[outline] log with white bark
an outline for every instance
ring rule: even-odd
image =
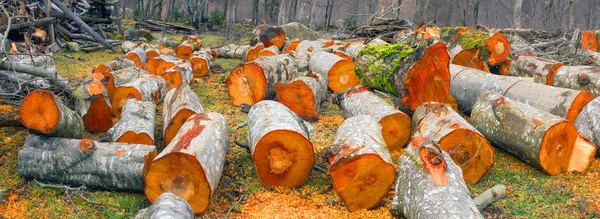
[[[512,100],[493,91],[489,91],[482,94],[477,100],[473,108],[470,119],[471,123],[493,144],[511,153],[533,166],[538,168],[551,175],[556,175],[566,172],[582,172],[589,166],[595,154],[596,147],[581,137],[572,123],[559,117],[526,104]]]
[[[82,136],[84,129],[83,119],[76,113],[63,104],[60,98],[59,98],[49,91],[43,90],[35,90],[28,94],[22,102],[19,111],[19,116],[22,123],[25,127],[35,132],[43,134],[47,136],[62,137],[72,137],[76,138]]]
[[[355,63],[350,60],[344,59],[334,54],[326,52],[320,51],[312,54],[309,61],[309,69],[313,72],[321,75],[327,82],[328,88],[335,92],[342,92],[359,84],[360,84],[360,80],[354,73]]]
[[[103,85],[104,76],[100,73],[93,73],[91,79],[86,79],[86,82],[79,87],[76,93],[75,108],[75,112],[82,117],[84,126],[91,132],[104,132],[113,126],[111,108],[112,108],[107,88]],[[100,81],[94,80],[94,75],[97,79],[102,78]]]
[[[19,173],[26,178],[32,178],[62,184],[78,186],[84,185],[88,187],[112,190],[120,190],[140,192],[144,190],[144,182],[143,177],[152,160],[156,155],[156,150],[154,146],[118,143],[104,143],[93,141],[89,139],[74,139],[50,137],[32,134],[26,138],[24,147],[19,151],[18,162]]]
[[[200,48],[197,48],[195,43],[190,40],[184,40],[180,45],[175,48],[176,57],[181,59],[188,60],[194,51],[195,51]]]
[[[246,62],[250,62],[255,60],[258,58],[257,56],[260,51],[265,48],[263,44],[264,43],[258,43],[252,46],[247,47],[243,52],[243,54],[242,61]]]
[[[274,101],[264,100],[255,104],[249,111],[247,120],[248,128],[248,141],[251,153],[259,178],[263,185],[270,187],[297,187],[301,185],[306,181],[314,163],[314,152],[312,143],[309,139],[314,128],[307,122],[303,120],[282,104]]]
[[[140,77],[128,83],[121,85],[116,88],[113,96],[111,100],[112,112],[114,117],[119,118],[121,114],[122,109],[127,99],[131,98],[135,98],[136,100],[149,101],[158,103],[162,102],[162,101],[166,94],[166,81],[161,77],[148,74],[141,74]]]
[[[543,84],[551,85],[552,79],[559,68],[565,65],[564,64],[556,61],[542,58],[534,56],[519,56],[512,60],[509,72],[509,75],[525,77],[533,77],[535,82]]]
[[[557,70],[552,78],[551,83],[546,83],[549,85],[560,87],[587,91],[595,97],[600,96],[600,66],[563,66]]]
[[[313,77],[301,76],[292,79],[289,83],[281,82],[275,83],[274,87],[278,101],[286,106],[300,117],[310,122],[315,122],[319,119],[319,115],[321,104],[326,98],[327,92],[327,85],[323,78],[318,75],[314,75]]]
[[[507,196],[506,188],[503,184],[499,184],[483,192],[473,199],[473,201],[477,207],[478,210],[481,211],[483,210],[493,203]]]
[[[596,157],[600,157],[600,98],[596,98],[591,102],[584,107],[575,121],[574,124],[580,134],[596,145],[597,150],[596,151]]]
[[[160,55],[157,57],[153,57],[148,59],[146,63],[146,68],[149,74],[156,75],[162,75],[166,70],[178,65],[185,63],[186,63],[186,61],[175,57],[170,55]]]
[[[228,45],[215,48],[211,49],[213,54],[213,57],[216,58],[220,57],[221,58],[238,59],[242,59],[244,56],[244,51],[250,47],[250,45],[242,45],[228,44]]]
[[[137,47],[125,54],[125,58],[130,60],[134,62],[138,68],[139,68],[146,63],[147,59],[145,50],[143,48]]]
[[[154,203],[160,195],[168,191],[187,201],[193,209],[194,214],[202,213],[208,209],[213,195],[216,191],[223,170],[228,149],[228,140],[227,121],[223,115],[216,113],[200,113],[192,116],[186,121],[170,144],[154,159],[145,177],[145,194],[150,202]]]
[[[359,58],[360,52],[366,45],[361,43],[351,43],[346,49],[346,53],[354,60],[357,60],[355,59]]]
[[[352,212],[363,209],[370,209],[376,206],[385,196],[388,193],[394,182],[396,177],[396,172],[392,164],[392,158],[390,153],[386,147],[385,142],[382,136],[382,128],[377,119],[368,115],[357,115],[344,121],[337,131],[334,142],[332,145],[325,149],[325,157],[329,165],[329,172],[333,181],[334,189],[344,202],[347,208]]]
[[[140,101],[133,99],[128,99],[123,107],[121,117],[114,127],[108,130],[108,135],[112,142],[116,142],[136,144],[154,145],[154,124],[156,115],[156,111],[154,103],[149,101]]]
[[[166,81],[166,90],[168,91],[172,89],[177,88],[180,84],[193,82],[192,81],[194,77],[192,70],[192,67],[190,63],[186,61],[177,63],[175,66],[165,70],[160,76]]]
[[[590,64],[599,65],[600,65],[600,52],[593,51],[584,49],[581,50],[581,55],[584,56],[586,62]]]
[[[194,52],[189,61],[191,65],[192,69],[193,76],[196,77],[201,77],[205,76],[210,72],[210,68],[212,57],[213,56],[206,51],[196,51],[198,52]]]
[[[286,35],[282,28],[277,26],[261,25],[255,27],[251,35],[250,42],[251,46],[255,45],[260,42],[264,44],[266,48],[275,45],[278,49],[281,49],[285,43]]]
[[[204,110],[199,101],[197,94],[193,92],[188,84],[182,84],[175,89],[173,89],[167,93],[163,106],[162,114],[163,122],[163,138],[166,146],[168,145],[178,132],[181,127],[190,116],[204,112]]]
[[[193,219],[194,215],[193,211],[190,205],[184,200],[170,192],[161,194],[153,204],[149,207],[141,210],[136,214],[135,219],[161,219],[165,218],[178,219]]]

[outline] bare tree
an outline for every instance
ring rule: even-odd
[[[521,22],[521,16],[522,0],[516,0],[514,5],[513,16],[513,24],[516,28],[520,28],[522,27]]]
[[[259,0],[253,0],[252,17],[253,23],[254,25],[258,25],[258,21],[259,7]]]
[[[315,19],[315,14],[318,2],[318,0],[312,0],[311,11],[310,10],[309,21],[309,27],[314,30],[316,30]]]
[[[236,18],[237,8],[237,7],[239,0],[229,0],[227,1],[228,5],[227,7],[228,9],[227,13],[226,33],[226,38],[229,39],[230,39],[232,32],[234,28]]]
[[[325,31],[329,31],[329,28],[331,24],[331,20],[332,16],[333,5],[335,1],[333,0],[327,0],[326,8],[326,12],[325,17],[326,18]]]

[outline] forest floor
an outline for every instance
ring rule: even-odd
[[[239,64],[239,60],[215,59],[211,73],[205,78],[195,79],[192,88],[198,95],[206,111],[222,113],[229,121],[229,151],[222,178],[207,212],[198,218],[228,217],[251,218],[391,218],[389,208],[393,195],[393,188],[377,208],[350,213],[345,207],[342,201],[335,193],[329,175],[313,170],[304,185],[294,189],[269,189],[261,185],[249,153],[234,143],[234,138],[246,143],[247,128],[235,129],[237,125],[245,121],[246,115],[231,104],[225,84],[226,78],[233,67]],[[569,173],[558,176],[550,176],[519,160],[501,149],[496,149],[495,166],[478,184],[468,186],[474,196],[499,183],[507,185],[508,197],[497,202],[482,212],[487,218],[600,218],[600,159],[596,159],[585,173]],[[82,192],[83,196],[100,204],[92,204],[73,194],[67,195],[64,189],[41,188],[35,181],[21,177],[17,170],[17,157],[28,132],[21,128],[0,128],[0,190],[3,198],[0,204],[0,218],[131,218],[141,209],[150,205],[143,194],[106,191],[88,189]],[[88,75],[95,66],[123,55],[102,51],[90,53],[67,53],[62,51],[55,54],[58,71],[65,78],[80,79]],[[332,143],[336,131],[344,119],[337,106],[328,101],[323,104],[321,119],[314,124],[315,130],[312,140],[318,165],[325,166],[319,155],[321,151]],[[163,149],[161,112],[162,106],[158,106],[155,137],[159,151]],[[222,37],[214,35],[201,35],[205,46],[224,45]],[[0,113],[6,113],[18,109],[0,104]],[[85,134],[88,138],[99,139],[106,134]],[[396,161],[401,153],[396,153],[392,155]],[[69,54],[76,59],[67,58],[61,54]],[[179,40],[180,36],[168,35],[173,39]]]

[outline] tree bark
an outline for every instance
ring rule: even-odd
[[[168,192],[160,195],[154,203],[150,207],[142,209],[136,214],[135,219],[155,219],[168,218],[189,219],[193,219],[194,215],[193,211],[190,205],[183,199],[172,193]]]
[[[473,30],[469,30],[465,32],[459,31],[457,34],[450,47],[452,51],[461,51],[463,50],[477,48],[479,51],[478,55],[481,60],[489,64],[489,66],[496,66],[503,63],[510,56],[511,50],[511,45],[507,38],[501,33],[490,34],[486,32]]]
[[[384,197],[388,193],[396,178],[396,173],[392,163],[392,158],[390,153],[386,147],[382,134],[382,128],[377,119],[368,115],[359,115],[345,120],[337,131],[334,142],[332,145],[325,149],[325,157],[329,165],[329,170],[333,183],[334,189],[344,202],[348,210],[352,212],[363,209],[370,209],[376,206]]]
[[[82,117],[84,126],[91,132],[97,133],[100,132],[104,132],[113,126],[110,99],[108,91],[103,83],[105,81],[94,81],[88,78],[85,83],[80,86],[77,91],[78,94],[75,101],[75,112]],[[101,92],[93,91],[94,87],[100,87]],[[98,75],[102,73],[94,73]]]
[[[509,72],[509,75],[525,77],[532,77],[536,83],[540,83],[550,85],[552,84],[552,81],[556,71],[564,65],[563,63],[534,56],[519,56],[512,60]]]
[[[123,107],[121,117],[114,127],[108,130],[108,135],[112,142],[117,142],[135,144],[154,145],[154,125],[156,114],[154,103],[143,101],[138,101],[134,99],[128,99]]]
[[[316,14],[315,14],[317,6],[319,0],[312,0],[311,11],[310,10],[309,21],[309,25],[310,29],[315,30],[316,30],[315,18]]]
[[[196,114],[204,112],[197,95],[192,91],[189,85],[184,83],[175,89],[168,92],[165,98],[165,104],[163,104],[162,116],[163,120],[163,137],[165,145],[169,145],[172,139],[173,139],[189,117]]]
[[[228,142],[227,121],[223,115],[216,113],[200,113],[192,116],[186,121],[170,144],[154,159],[145,177],[146,186],[145,191],[146,196],[151,203],[155,203],[159,196],[166,192],[170,192],[187,201],[193,209],[194,214],[202,213],[208,209],[212,197],[215,192],[223,170],[228,149]]]
[[[135,63],[137,68],[139,68],[146,63],[147,59],[145,50],[144,49],[140,47],[137,47],[132,50],[126,53],[124,57],[134,62]]]
[[[79,115],[64,105],[59,98],[49,91],[43,90],[35,90],[28,94],[22,102],[19,111],[19,117],[24,126],[33,131],[47,136],[60,137],[72,137],[77,138],[82,136],[84,129],[83,121]]]
[[[19,150],[18,168],[19,172],[23,177],[78,186],[83,185],[94,188],[140,192],[144,190],[144,182],[143,177],[152,160],[156,155],[156,150],[154,146],[131,144],[95,142],[89,139],[72,139],[43,136],[32,134],[27,137],[23,149]]]
[[[587,91],[595,97],[600,96],[600,67],[596,66],[563,66],[557,70],[551,80],[551,84],[547,84],[553,86],[573,89]]]
[[[478,210],[481,211],[496,201],[501,199],[507,196],[506,189],[506,188],[503,184],[499,184],[485,191],[473,199],[473,201],[477,207]]]
[[[314,163],[314,153],[313,146],[309,139],[312,133],[313,128],[309,123],[304,121],[284,105],[270,100],[264,100],[254,105],[249,111],[247,120],[248,128],[248,141],[252,157],[259,177],[262,184],[268,187],[297,187],[301,185],[306,181]]]
[[[583,109],[580,114],[575,121],[574,124],[580,134],[596,145],[596,157],[600,157],[600,140],[600,98],[595,98],[592,102],[588,103]]]
[[[278,101],[302,118],[310,122],[315,122],[319,120],[319,115],[321,103],[326,99],[327,91],[327,85],[323,78],[318,75],[313,76],[315,77],[300,76],[293,79],[287,83],[283,82],[278,82],[274,84],[274,87]]]
[[[51,85],[56,86],[57,89],[62,91],[67,98],[67,99],[71,99],[74,95],[71,88],[65,80],[61,76],[57,74],[55,66],[53,62],[33,63],[29,64],[29,62],[15,56],[9,56],[4,60],[0,60],[0,69],[3,70],[14,71],[31,75],[43,78],[48,80]],[[27,63],[22,63],[23,60]]]
[[[334,54],[321,51],[319,51],[311,55],[309,62],[309,69],[314,73],[320,74],[327,82],[328,88],[335,92],[342,92],[359,84],[360,84],[360,80],[354,73],[355,63],[350,60],[344,59]]]
[[[250,38],[250,45],[253,46],[260,42],[262,42],[265,47],[269,47],[275,45],[279,49],[281,49],[285,43],[286,35],[282,28],[277,26],[261,25],[255,27]]]
[[[250,47],[250,45],[242,45],[228,44],[228,45],[215,48],[211,49],[214,58],[218,58],[219,57],[223,58],[238,59],[242,59],[243,56],[244,58],[244,51]]]
[[[212,58],[212,55],[207,51],[202,50],[200,51],[194,52],[191,58],[190,57],[190,62],[192,70],[192,73],[195,78],[199,77],[203,77],[207,75],[210,71],[210,67]]]
[[[138,100],[156,102],[157,104],[161,102],[164,97],[166,93],[166,82],[162,77],[146,74],[144,75],[140,75],[140,77],[130,82],[117,87],[111,100],[112,109],[113,117],[120,118],[122,109],[126,101],[130,98],[134,98]]]

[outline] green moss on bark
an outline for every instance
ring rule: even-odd
[[[488,33],[480,31],[467,31],[467,32],[460,34],[458,38],[456,39],[456,43],[461,46],[463,50],[475,48],[478,48],[480,52],[479,51],[479,56],[481,60],[487,60],[490,54],[488,49],[486,47],[486,42],[490,37]]]
[[[403,60],[413,54],[414,50],[413,48],[405,44],[386,44],[384,45],[367,45],[359,54],[362,60],[358,62],[355,71],[356,74],[364,85],[371,88],[379,90],[396,95],[397,93],[396,86],[394,85],[392,77],[397,71]]]

